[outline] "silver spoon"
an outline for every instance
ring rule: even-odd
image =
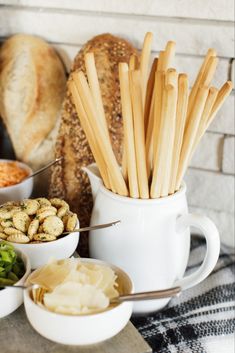
[[[74,229],[73,231],[64,232],[60,235],[64,235],[69,234],[75,232],[83,232],[91,230],[95,230],[99,229],[106,228],[113,226],[115,226],[120,223],[121,223],[121,220],[116,220],[118,221],[114,221],[110,223],[103,224],[97,225],[81,228]]]
[[[110,303],[113,304],[122,302],[127,301],[137,301],[144,300],[159,299],[166,298],[178,295],[181,291],[181,287],[171,287],[173,288],[144,292],[139,292],[131,294],[125,294],[111,299]]]
[[[39,174],[48,168],[57,163],[61,161],[64,157],[61,157],[57,158],[43,167],[33,173],[25,178],[20,182],[22,182]]]
[[[110,304],[115,304],[120,303],[126,301],[135,301],[146,300],[161,299],[179,295],[181,291],[181,287],[173,287],[171,288],[153,291],[143,292],[141,292],[130,294],[121,295],[110,300]],[[40,288],[40,286],[36,284],[35,284],[27,286],[21,285],[13,286],[15,285],[0,285],[1,289],[2,288],[26,289],[29,288],[36,289]]]

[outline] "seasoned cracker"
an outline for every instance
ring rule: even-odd
[[[9,219],[1,221],[1,227],[5,228],[12,227],[13,227],[13,223],[12,220]]]
[[[50,216],[46,218],[43,223],[43,229],[45,233],[47,233],[51,234],[55,236],[58,236],[62,234],[64,229],[64,225],[62,220],[59,217],[55,216]]]
[[[56,207],[59,208],[63,206],[67,207],[68,210],[69,208],[69,206],[67,202],[61,199],[57,198],[53,198],[51,199],[50,200],[51,204]]]
[[[12,215],[9,209],[3,208],[1,208],[0,211],[0,219],[5,220],[11,218]]]
[[[63,206],[59,208],[57,212],[57,216],[60,218],[61,218],[66,215],[69,209],[67,206]]]
[[[36,214],[37,210],[40,208],[40,204],[37,200],[31,199],[27,199],[22,201],[21,206],[25,212],[29,215],[33,215]]]
[[[44,206],[51,206],[51,204],[49,200],[45,198],[41,197],[43,198],[38,198],[36,199],[39,203],[41,207]]]
[[[39,220],[37,219],[35,219],[32,221],[31,222],[28,229],[28,234],[27,234],[30,239],[30,240],[34,238],[32,237],[38,232],[39,226]]]
[[[38,233],[34,235],[33,239],[36,240],[43,241],[43,242],[56,240],[56,236],[52,235],[53,234],[42,233]]]
[[[26,213],[22,211],[20,212],[18,212],[13,215],[13,223],[16,229],[17,229],[21,231],[24,233],[26,233],[30,223],[30,218],[27,213]]]
[[[25,235],[24,232],[22,232],[19,230],[13,227],[7,227],[9,228],[4,228],[4,233],[8,235],[12,235],[19,234]]]
[[[30,240],[27,236],[21,233],[17,234],[16,234],[8,236],[7,241],[17,243],[28,243]]]
[[[46,211],[50,211],[55,214],[57,213],[57,208],[56,208],[52,206],[46,206],[48,205],[44,206],[42,206],[39,210],[38,208],[37,215],[38,215]]]
[[[78,219],[77,214],[73,213],[73,214],[68,216],[66,226],[66,231],[73,231],[75,228],[78,221]]]
[[[56,215],[55,214],[53,210],[47,210],[37,215],[37,219],[38,219],[40,223],[44,221],[47,217],[52,216]]]

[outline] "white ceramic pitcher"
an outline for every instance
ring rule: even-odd
[[[218,259],[220,246],[219,235],[214,223],[206,217],[188,213],[185,184],[173,195],[164,198],[144,200],[120,196],[106,189],[101,181],[97,166],[93,164],[84,169],[87,173],[91,183],[94,203],[91,220],[91,225],[105,223],[121,219],[121,224],[110,228],[93,231],[89,233],[89,241],[90,255],[95,258],[106,261],[120,267],[129,274],[134,283],[135,292],[163,289],[178,285],[182,287],[183,290],[194,286],[206,278],[213,269]],[[204,260],[199,269],[189,276],[183,277],[188,262],[190,247],[190,226],[198,227],[206,238],[207,248]],[[169,299],[142,301],[134,304],[134,313],[145,313],[161,309],[168,303]]]

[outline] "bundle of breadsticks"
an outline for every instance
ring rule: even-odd
[[[147,33],[145,37],[139,63],[137,57],[132,56],[129,65],[125,63],[119,63],[119,74],[124,134],[124,149],[122,167],[118,166],[110,141],[93,53],[85,54],[85,60],[87,79],[82,71],[74,73],[69,83],[69,88],[79,117],[105,186],[112,191],[120,195],[143,199],[164,197],[172,194],[179,190],[184,176],[191,159],[203,135],[232,89],[232,83],[228,80],[219,90],[211,85],[218,61],[215,50],[209,49],[190,92],[189,90],[188,77],[186,73],[179,73],[172,67],[175,54],[175,42],[169,41],[164,50],[154,59],[150,70],[151,45],[153,37],[152,33]]]

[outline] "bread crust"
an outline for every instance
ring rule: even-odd
[[[23,34],[17,34],[6,40],[0,50],[0,114],[7,129],[14,148],[17,159],[21,160],[27,163],[35,169],[45,164],[54,157],[54,150],[55,134],[53,131],[59,118],[63,99],[65,94],[66,82],[66,78],[64,66],[53,48],[43,40],[37,37]]]
[[[62,118],[56,145],[56,157],[63,155],[64,159],[60,165],[56,165],[53,169],[50,186],[50,196],[63,198],[69,203],[72,210],[78,214],[81,226],[86,226],[89,224],[92,207],[92,198],[90,186],[87,176],[81,169],[82,166],[88,165],[94,161],[93,157],[73,104],[71,98],[70,94],[67,89],[66,96],[63,105],[62,114]],[[71,72],[82,70],[85,74],[84,54],[92,51],[94,54],[104,107],[114,153],[120,163],[122,156],[122,148],[123,134],[119,84],[118,73],[118,62],[129,62],[130,55],[134,54],[138,55],[136,49],[124,39],[108,34],[103,34],[95,37],[86,43],[75,58]],[[82,255],[87,255],[87,236],[83,235],[79,244],[79,253]]]

